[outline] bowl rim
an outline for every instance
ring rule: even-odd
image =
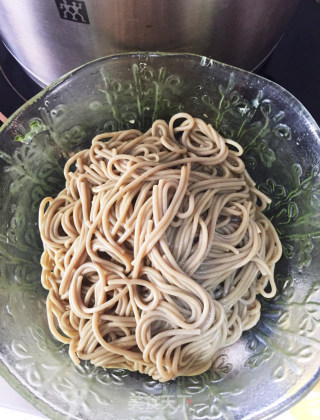
[[[130,59],[134,58],[147,60],[150,58],[161,58],[165,57],[188,58],[198,61],[198,65],[202,67],[213,68],[223,68],[241,74],[249,76],[255,80],[260,80],[282,93],[290,104],[294,104],[299,108],[304,120],[308,122],[308,127],[312,132],[313,136],[317,138],[320,144],[320,129],[313,117],[303,104],[291,93],[280,85],[264,77],[247,70],[242,69],[238,67],[223,63],[216,60],[199,54],[179,52],[141,51],[128,52],[109,55],[92,60],[79,66],[63,75],[36,94],[9,116],[5,123],[0,128],[0,136],[10,127],[11,123],[31,105],[52,91],[58,86],[69,80],[72,76],[97,63],[101,63],[126,57]],[[65,419],[69,418],[68,415],[57,411],[48,403],[41,399],[34,393],[10,371],[1,358],[0,360],[0,374],[6,381],[11,386],[24,398],[45,415],[55,420]],[[253,419],[269,419],[286,411],[297,403],[310,392],[313,387],[317,384],[320,378],[320,363],[318,370],[313,377],[303,388],[299,389],[292,395],[287,397],[285,401],[271,405],[261,412],[254,415]]]
[[[180,52],[143,51],[134,51],[108,55],[89,61],[73,69],[61,76],[44,88],[38,93],[22,105],[8,117],[4,124],[0,128],[0,134],[7,129],[14,119],[20,115],[24,110],[51,91],[56,87],[69,79],[75,74],[80,72],[85,68],[89,67],[95,63],[113,60],[126,57],[131,58],[135,57],[143,59],[171,56],[172,57],[185,57],[199,60],[199,66],[210,68],[219,67],[235,71],[240,74],[244,74],[258,80],[263,80],[266,84],[275,88],[284,94],[287,98],[296,103],[301,109],[310,122],[310,123],[314,124],[319,138],[320,138],[320,129],[318,124],[302,102],[286,89],[279,84],[262,76],[247,70],[242,69],[199,54]]]

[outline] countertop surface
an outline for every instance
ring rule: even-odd
[[[320,107],[319,103],[320,93],[320,4],[314,0],[302,0],[299,5],[276,49],[257,73],[281,85],[298,98],[311,114],[319,125],[320,123]],[[25,102],[41,90],[24,72],[0,42],[0,113],[7,117],[17,109]],[[17,420],[36,420],[44,417],[36,409],[16,393],[4,380],[0,377],[0,419]],[[288,412],[279,416],[277,420],[304,420],[320,418],[320,384],[303,400]]]

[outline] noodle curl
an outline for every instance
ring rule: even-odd
[[[173,115],[169,123],[158,119],[146,133],[132,130],[100,134],[93,139],[91,148],[75,154],[66,164],[64,170],[66,185],[56,198],[45,197],[40,206],[39,225],[44,248],[41,260],[43,286],[48,290],[47,305],[48,322],[53,335],[60,341],[69,345],[69,354],[76,365],[82,359],[105,368],[123,368],[147,374],[160,381],[167,381],[178,376],[200,374],[210,367],[218,350],[237,341],[244,330],[252,328],[260,318],[260,304],[256,298],[258,294],[269,298],[275,294],[274,268],[281,255],[281,245],[275,229],[262,212],[270,199],[256,189],[240,157],[243,151],[240,145],[219,135],[210,124],[184,113]]]

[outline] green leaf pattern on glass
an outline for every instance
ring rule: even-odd
[[[137,128],[142,130],[151,125],[152,121],[165,115],[173,114],[179,112],[183,109],[183,104],[177,104],[172,100],[182,93],[183,87],[183,80],[177,75],[172,75],[168,73],[167,69],[161,68],[156,71],[144,63],[132,65],[132,80],[126,82],[122,82],[111,79],[108,73],[105,69],[101,69],[101,73],[105,86],[101,91],[105,94],[106,102],[113,117],[102,127],[106,131],[112,131],[124,129]],[[98,109],[102,107],[102,104],[95,101],[91,104],[91,108]]]
[[[260,92],[256,97],[249,100],[243,97],[238,89],[235,88],[235,83],[233,75],[231,75],[228,86],[219,85],[217,93],[220,99],[209,97],[205,94],[201,98],[203,103],[207,109],[207,118],[219,132],[227,138],[231,138],[237,140],[243,147],[245,157],[251,167],[256,167],[257,162],[269,168],[273,165],[276,159],[276,148],[279,141],[287,141],[291,139],[291,132],[290,127],[283,123],[284,116],[284,112],[274,112],[271,99],[262,98]]]
[[[315,348],[320,345],[320,341],[314,337],[316,330],[320,328],[320,303],[312,296],[317,293],[320,287],[320,283],[316,282],[312,285],[311,289],[306,292],[303,298],[296,297],[296,290],[299,289],[299,285],[294,285],[292,276],[277,276],[278,293],[276,297],[270,301],[261,300],[262,306],[262,316],[257,326],[248,333],[249,337],[247,344],[247,348],[254,351],[253,355],[246,360],[245,366],[252,369],[264,363],[272,358],[277,361],[275,370],[273,372],[274,380],[283,380],[290,369],[299,376],[301,373],[301,367],[308,359],[312,358]],[[299,336],[299,340],[292,339]]]
[[[318,167],[312,167],[307,173],[303,174],[300,164],[295,163],[290,167],[291,175],[286,181],[290,181],[290,185],[284,185],[278,184],[274,179],[269,178],[263,183],[259,184],[259,189],[273,200],[265,212],[274,225],[280,237],[283,247],[285,257],[289,259],[294,257],[296,266],[300,269],[305,266],[309,266],[312,258],[312,251],[314,246],[313,241],[320,236],[320,180]]]
[[[123,387],[128,379],[136,380],[137,375],[120,369],[108,370],[93,367],[86,362],[75,368],[69,360],[65,347],[50,337],[45,317],[45,291],[41,288],[39,260],[42,248],[37,228],[38,205],[43,197],[57,193],[63,185],[62,167],[72,151],[79,149],[88,141],[89,132],[84,126],[76,124],[70,129],[64,129],[65,118],[73,118],[72,111],[62,104],[46,104],[41,110],[41,118],[31,120],[26,127],[19,126],[12,154],[0,151],[4,174],[8,178],[7,187],[10,200],[0,203],[1,213],[10,215],[9,223],[0,225],[0,297],[4,303],[1,307],[1,313],[6,313],[14,318],[16,310],[23,300],[31,300],[35,305],[26,305],[26,310],[43,316],[43,322],[37,331],[25,325],[24,335],[13,340],[9,349],[18,360],[14,366],[23,379],[35,390],[41,385],[47,390],[52,386],[61,394],[62,406],[76,406],[73,412],[68,411],[68,416],[78,415],[81,411],[89,413],[97,403],[107,408],[110,403],[108,396],[102,391],[104,386]],[[260,182],[258,187],[273,200],[266,210],[280,236],[284,251],[277,278],[279,294],[270,301],[261,299],[263,315],[258,325],[245,335],[247,358],[241,363],[249,372],[270,360],[275,360],[273,374],[275,381],[282,381],[290,371],[299,377],[301,365],[313,356],[315,346],[320,345],[313,336],[320,324],[319,303],[314,297],[320,286],[319,282],[314,282],[310,290],[305,290],[303,298],[295,292],[304,287],[296,283],[283,267],[292,264],[298,273],[312,262],[314,243],[320,235],[320,188],[319,167],[311,167],[303,172],[299,163],[291,161],[290,174],[282,179],[268,177]],[[287,126],[284,112],[274,109],[272,101],[259,94],[249,100],[236,87],[232,74],[228,84],[217,86],[215,98],[203,94],[194,102],[196,110],[200,102],[203,111],[199,117],[211,122],[223,136],[237,140],[243,146],[248,169],[254,171],[259,165],[268,169],[273,167],[277,158],[277,150],[292,140],[291,128]],[[146,64],[132,65],[130,81],[113,80],[105,69],[101,68],[102,92],[103,100],[88,101],[88,113],[96,112],[106,116],[101,126],[93,128],[97,132],[134,128],[145,129],[154,120],[181,111],[192,112],[189,99],[188,106],[181,100],[177,102],[176,97],[183,97],[185,82],[180,76],[170,73],[165,67],[155,70]],[[210,419],[232,419],[235,408],[231,398],[243,391],[239,388],[224,390],[223,383],[235,372],[226,354],[218,355],[211,369],[201,375],[190,378],[179,378],[170,384],[160,384],[143,375],[143,391],[139,388],[129,398],[132,404],[142,403],[152,395],[154,410],[158,404],[161,413],[167,407],[166,419],[175,418],[176,412],[172,407],[171,390],[176,390],[174,406],[180,408],[185,418]],[[62,353],[58,364],[47,366],[40,363],[47,350]],[[83,375],[89,378],[84,388],[80,389],[74,385]],[[147,411],[140,419],[157,418]],[[203,86],[198,86],[199,92],[204,91]],[[293,336],[299,336],[299,340],[293,340]],[[52,371],[55,378],[52,384]]]

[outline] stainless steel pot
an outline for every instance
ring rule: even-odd
[[[42,85],[46,85],[68,71],[92,59],[114,53],[142,50],[181,51],[199,53],[239,67],[251,70],[255,68],[267,57],[279,40],[286,24],[299,0],[84,0],[0,0],[0,31],[2,39],[8,48],[29,73]]]

